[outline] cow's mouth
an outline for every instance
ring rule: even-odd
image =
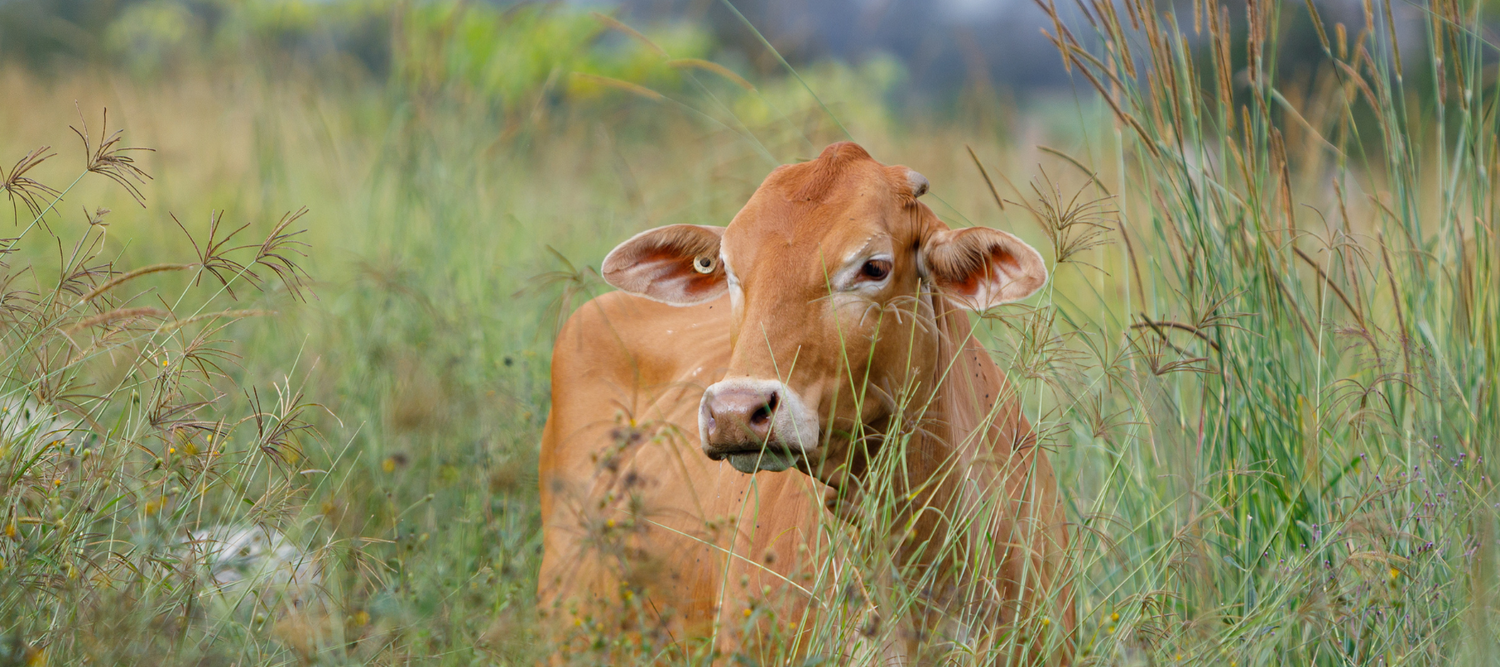
[[[728,451],[714,451],[706,453],[709,458],[716,461],[727,460],[734,469],[745,474],[753,474],[761,470],[780,472],[796,466],[798,456],[788,449],[772,445],[764,446]]]
[[[796,390],[777,380],[735,378],[720,381],[706,388],[699,407],[699,428],[703,452],[712,460],[729,462],[739,473],[750,474],[763,470],[779,472],[798,466],[808,451],[818,447],[820,426],[815,411],[808,407]]]

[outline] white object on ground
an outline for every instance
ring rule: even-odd
[[[316,556],[296,544],[279,531],[268,527],[229,524],[189,532],[189,545],[206,566],[217,590],[236,606],[240,600],[255,598],[273,609],[278,602],[299,607],[321,597],[322,569]]]

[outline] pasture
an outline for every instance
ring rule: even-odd
[[[949,226],[990,225],[1019,235],[1042,253],[1052,278],[1037,296],[975,316],[976,329],[1013,384],[1052,461],[1074,537],[1071,569],[1079,613],[1078,662],[1097,665],[1492,664],[1498,655],[1494,442],[1500,437],[1500,169],[1494,39],[1479,2],[1426,4],[1417,41],[1399,41],[1383,5],[1367,5],[1348,26],[1320,16],[1306,67],[1281,66],[1277,49],[1311,4],[1179,7],[1089,4],[1051,30],[1075,80],[1072,91],[1019,101],[977,85],[940,110],[890,104],[902,72],[890,61],[815,64],[761,76],[708,61],[709,37],[689,24],[642,31],[562,5],[509,13],[445,4],[400,5],[389,77],[375,77],[335,58],[311,64],[250,38],[198,60],[167,52],[106,66],[0,67],[0,180],[10,197],[0,302],[0,664],[530,664],[545,657],[534,609],[540,548],[536,453],[549,402],[551,344],[563,317],[606,287],[596,272],[605,253],[632,234],[666,224],[725,225],[775,165],[813,158],[830,142],[855,139],[881,161],[916,168],[932,183],[924,200]],[[828,577],[888,579],[883,532],[828,529],[851,566]],[[748,664],[782,664],[792,652],[826,660],[859,620],[770,644]],[[580,624],[579,665],[627,654],[644,661],[665,650]],[[880,602],[897,614],[921,596],[909,589]],[[988,664],[958,645],[952,664]],[[864,515],[876,523],[889,514],[873,496]]]

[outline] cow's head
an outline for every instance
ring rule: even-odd
[[[980,310],[1030,296],[1046,282],[1046,270],[1041,255],[1014,235],[987,228],[950,229],[916,199],[927,191],[927,179],[906,167],[881,165],[854,143],[839,143],[826,148],[817,160],[776,168],[727,227],[676,225],[646,231],[621,244],[603,261],[603,278],[620,289],[672,305],[694,305],[729,294],[732,308],[731,355],[725,378],[707,388],[701,400],[699,424],[703,450],[713,460],[727,459],[739,471],[782,470],[797,464],[822,479],[823,462],[843,462],[855,423],[875,424],[896,412],[895,395],[930,395],[938,363],[938,343],[930,288],[943,292],[949,302]]]

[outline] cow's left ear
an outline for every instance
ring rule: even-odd
[[[607,255],[601,267],[601,275],[611,286],[671,305],[684,306],[699,304],[716,298],[726,291],[727,285],[719,249],[724,228],[683,224],[656,228],[640,233],[621,244]]]
[[[984,310],[1005,303],[1021,300],[1033,294],[1047,282],[1047,270],[1041,255],[1032,247],[1012,234],[983,227],[943,229],[931,234],[921,246],[920,267],[934,286],[971,310]]]

